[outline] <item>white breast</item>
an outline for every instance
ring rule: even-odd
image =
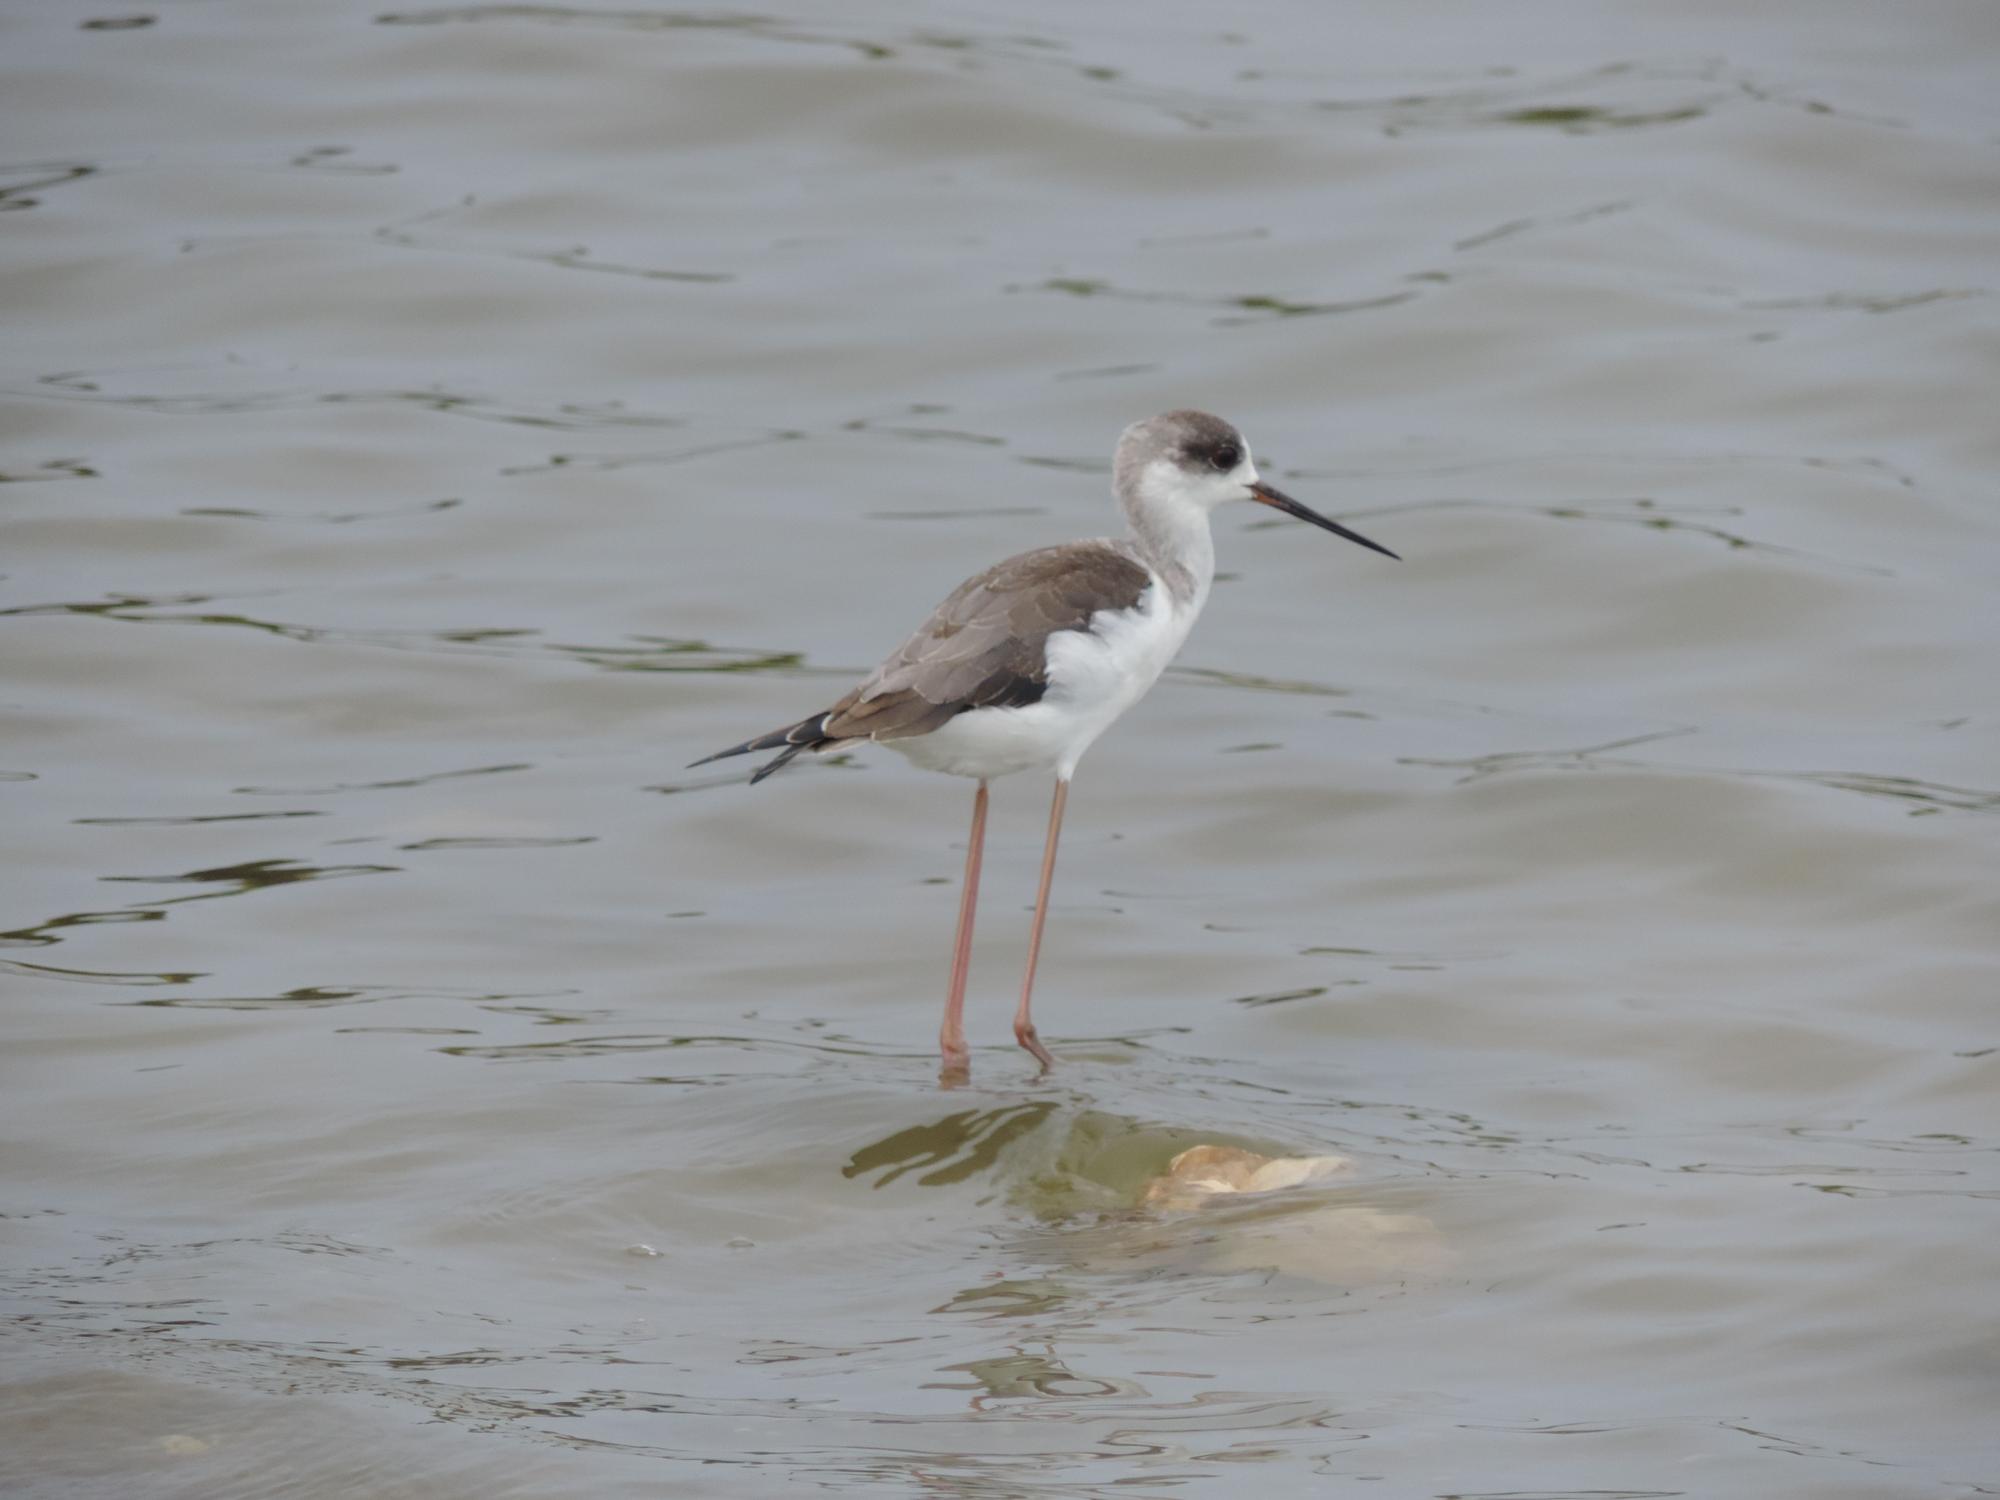
[[[1158,576],[1131,609],[1098,611],[1087,630],[1060,631],[1047,638],[1048,690],[1041,702],[1020,708],[978,709],[961,714],[928,735],[884,742],[919,766],[952,774],[989,778],[1032,769],[1050,770],[1067,780],[1087,748],[1151,687],[1182,646],[1199,612],[1200,599],[1181,606]]]

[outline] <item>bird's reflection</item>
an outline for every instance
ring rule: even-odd
[[[1046,1354],[1033,1354],[1017,1347],[1004,1354],[941,1367],[944,1373],[965,1373],[970,1380],[926,1382],[925,1389],[970,1391],[969,1408],[978,1412],[995,1400],[1027,1398],[1084,1398],[1123,1395],[1146,1396],[1145,1390],[1132,1382],[1077,1374],[1056,1357],[1052,1345]]]
[[[1030,1317],[1054,1311],[1072,1298],[1075,1293],[1058,1282],[1047,1280],[1003,1279],[963,1289],[932,1311],[936,1313],[969,1313],[982,1319]]]
[[[914,1170],[923,1173],[915,1180],[924,1187],[956,1184],[992,1168],[1005,1147],[1034,1131],[1057,1107],[1053,1102],[1035,1102],[982,1111],[957,1111],[931,1123],[908,1127],[854,1152],[841,1171],[849,1179],[880,1171],[872,1185],[879,1188]]]

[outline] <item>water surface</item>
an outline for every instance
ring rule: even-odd
[[[146,12],[15,6],[4,27],[4,549],[4,1350],[0,1477],[30,1495],[568,1496],[764,1494],[1952,1497],[2000,1492],[1995,1335],[2000,503],[1995,502],[2000,24],[1985,5],[1354,6],[663,9],[179,2]],[[1126,421],[1187,403],[1238,419],[1281,484],[1404,554],[1398,566],[1257,511],[1220,518],[1222,581],[1179,667],[1085,762],[1073,796],[1037,1010],[1060,1069],[1039,1081],[1007,1032],[1048,788],[997,786],[970,1013],[974,1085],[939,1093],[933,1048],[970,797],[879,752],[800,767],[760,787],[693,757],[826,705],[968,571],[1014,549],[1109,529],[1108,448]],[[1196,1142],[1352,1159],[1349,1173],[1275,1199],[1176,1212],[1142,1207],[1146,1181]]]

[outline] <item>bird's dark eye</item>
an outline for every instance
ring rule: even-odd
[[[1242,455],[1240,447],[1232,442],[1225,442],[1212,449],[1209,456],[1209,461],[1212,467],[1221,472],[1227,472],[1233,470],[1241,460]]]

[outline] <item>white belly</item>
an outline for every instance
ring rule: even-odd
[[[975,709],[959,715],[928,735],[883,742],[921,767],[963,776],[991,778],[1033,769],[1052,770],[1066,781],[1087,748],[1149,689],[1185,642],[1200,605],[1177,607],[1172,593],[1156,579],[1131,610],[1098,612],[1087,630],[1056,632],[1047,641],[1048,691],[1040,702],[1020,708]]]

